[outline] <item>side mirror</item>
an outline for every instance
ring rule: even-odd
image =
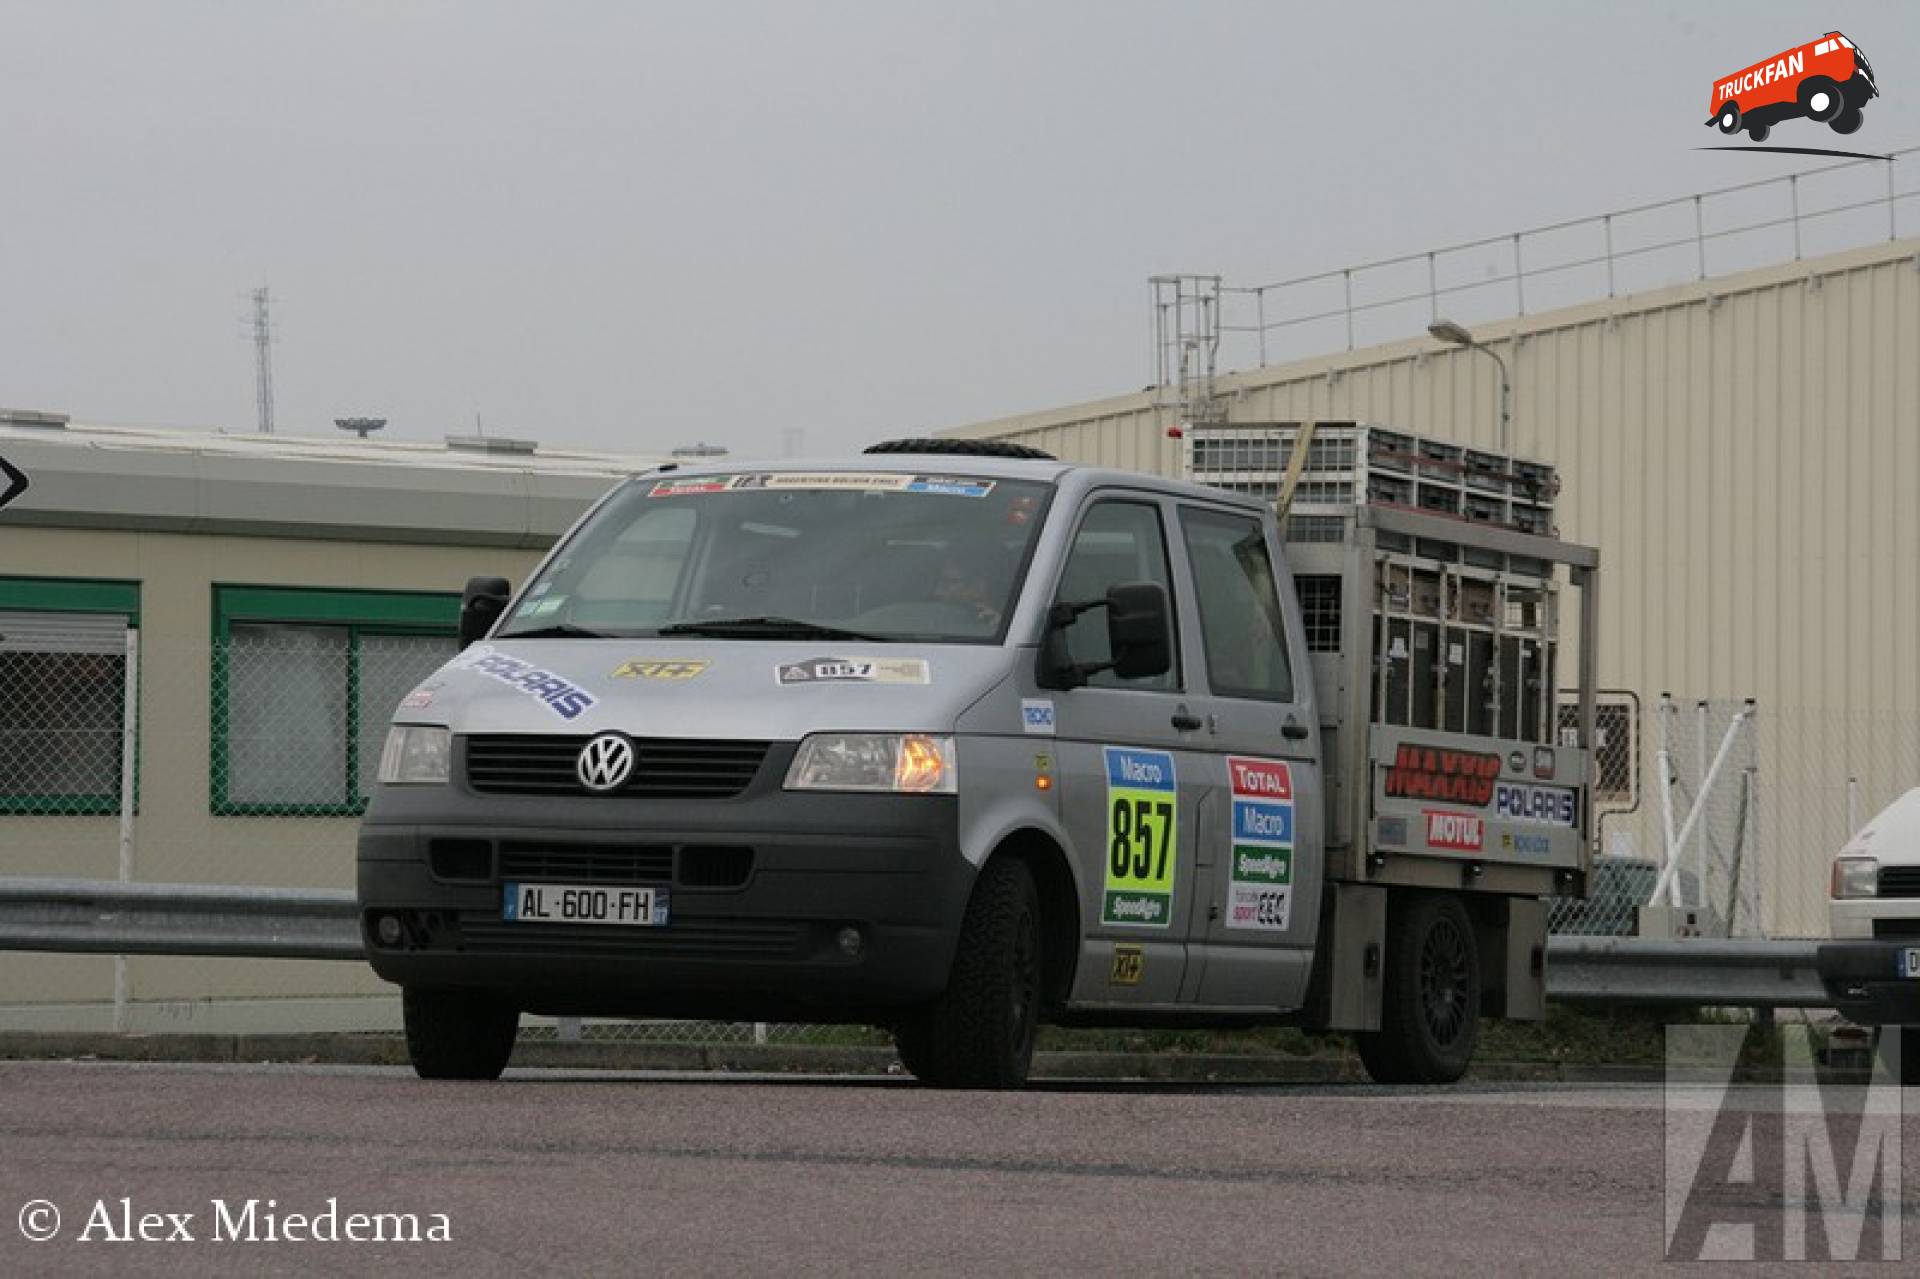
[[[1165,674],[1171,667],[1171,627],[1167,594],[1162,586],[1149,582],[1117,584],[1109,589],[1106,600],[1109,651],[1112,657],[1112,669],[1122,679],[1139,679]]]
[[[459,645],[462,651],[487,634],[504,611],[510,599],[511,587],[506,578],[478,576],[468,579],[463,592],[459,620]]]
[[[1162,586],[1148,581],[1111,586],[1104,600],[1055,604],[1048,615],[1048,629],[1040,655],[1039,681],[1043,687],[1070,689],[1083,685],[1089,676],[1111,668],[1123,679],[1147,678],[1165,673],[1172,667],[1171,619],[1167,593]],[[1099,608],[1107,610],[1109,662],[1094,664],[1075,664],[1067,654],[1065,631],[1081,614]]]

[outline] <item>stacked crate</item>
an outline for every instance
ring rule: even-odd
[[[1407,509],[1462,525],[1458,539],[1377,532],[1374,563],[1363,566],[1373,616],[1369,642],[1374,646],[1372,719],[1379,723],[1541,743],[1552,741],[1553,673],[1558,643],[1557,589],[1550,562],[1486,544],[1490,528],[1554,538],[1558,477],[1550,465],[1372,424],[1345,421],[1317,423],[1293,495],[1285,534],[1307,627],[1308,648],[1330,672],[1342,661],[1343,575],[1356,570],[1345,542],[1355,506]],[[1284,483],[1303,429],[1298,422],[1194,426],[1184,436],[1187,477],[1199,483],[1274,500]]]

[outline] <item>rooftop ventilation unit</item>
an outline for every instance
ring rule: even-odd
[[[537,449],[537,441],[504,437],[474,436],[449,436],[444,437],[447,447],[452,450],[501,455],[533,455]]]
[[[371,433],[383,429],[387,424],[387,419],[371,417],[348,417],[333,420],[336,427],[342,430],[355,432],[363,440],[369,437]]]
[[[70,422],[69,415],[22,409],[0,408],[0,425],[54,429],[64,429]]]

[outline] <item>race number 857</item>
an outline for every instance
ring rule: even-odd
[[[1164,890],[1171,888],[1174,832],[1174,803],[1157,795],[1119,791],[1111,793],[1109,865],[1109,884]]]

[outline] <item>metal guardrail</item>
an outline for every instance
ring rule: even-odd
[[[38,878],[0,877],[0,949],[78,953],[353,960],[364,959],[354,894],[339,891]],[[1548,996],[1569,1001],[1755,1007],[1830,1007],[1815,970],[1817,943],[1788,941],[1664,940],[1568,936],[1549,939]]]
[[[353,960],[364,958],[354,895],[346,892],[259,887],[0,877],[0,949],[85,953]]]

